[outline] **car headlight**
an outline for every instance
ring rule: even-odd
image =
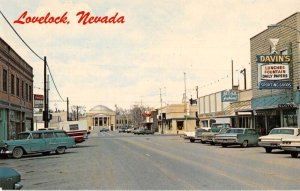
[[[8,146],[5,142],[4,147],[6,150],[8,147]]]

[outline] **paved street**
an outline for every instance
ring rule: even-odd
[[[81,144],[76,148],[67,150],[66,154],[60,155],[52,154],[48,156],[37,155],[24,157],[18,160],[12,159],[0,159],[0,166],[11,166],[21,173],[22,177],[23,189],[32,189],[36,190],[43,189],[70,189],[74,190],[83,189],[140,190],[145,189],[149,190],[164,189],[172,190],[193,189],[209,190],[216,189],[220,190],[227,189],[262,189],[267,190],[300,189],[300,158],[295,159],[280,151],[275,151],[270,154],[266,154],[263,148],[257,147],[246,148],[234,147],[223,148],[219,146],[206,145],[199,143],[191,143],[177,136],[142,135],[122,134],[115,132],[93,134],[86,142]]]

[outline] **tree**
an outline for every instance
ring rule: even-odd
[[[86,107],[84,106],[77,106],[73,105],[72,107],[71,105],[71,120],[79,120],[79,116],[85,116],[86,114]]]

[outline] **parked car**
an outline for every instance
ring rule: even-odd
[[[143,127],[139,128],[134,131],[134,134],[154,134],[154,131],[148,129]]]
[[[131,128],[127,129],[127,133],[132,133],[137,129],[139,128],[133,127],[135,128]]]
[[[125,133],[127,129],[127,127],[125,126],[123,126],[119,128],[119,133]]]
[[[65,153],[65,150],[74,146],[75,145],[75,141],[74,137],[69,137],[65,131],[61,130],[39,130],[35,131],[28,131],[17,134],[17,139],[13,140],[3,141],[0,142],[0,153],[10,155],[14,158],[21,158],[25,154],[35,153],[50,154],[50,152],[54,151],[58,154],[62,154]]]
[[[290,153],[293,158],[297,158],[299,153],[300,153],[300,134],[297,135],[299,136],[287,138],[283,139],[281,144],[280,145],[283,150],[286,151],[290,152]]]
[[[288,127],[282,127],[280,128],[276,128],[272,129],[268,135],[259,137],[258,144],[259,146],[264,147],[266,152],[269,153],[271,153],[273,149],[281,149],[281,148],[280,144],[282,143],[282,139],[295,137],[296,136],[300,133],[300,131],[298,128]]]
[[[216,143],[220,143],[223,146],[221,147],[226,147],[229,145],[239,145],[242,147],[246,147],[249,145],[257,145],[259,136],[257,132],[253,129],[243,128],[231,128],[227,130],[225,134],[219,134],[215,136],[215,141]]]
[[[195,140],[199,140],[199,137],[196,138],[196,133],[197,129],[201,129],[198,133],[199,136],[201,134],[199,134],[204,128],[204,130],[209,131],[210,129],[210,127],[199,127],[201,128],[197,128],[196,131],[194,131],[184,132],[183,136],[181,136],[185,139],[189,139],[191,141],[189,142],[194,142]]]
[[[8,167],[0,167],[0,188],[4,190],[20,190],[23,186],[21,183],[21,176],[15,169]]]
[[[102,128],[101,127],[100,132],[108,132],[110,130],[107,128]]]
[[[190,136],[187,138],[191,141],[189,142],[195,142],[197,140],[202,140],[200,138],[203,133],[208,132],[208,130],[204,128],[197,128],[195,132],[195,135],[194,136]]]
[[[216,135],[218,134],[222,134],[226,133],[226,131],[230,128],[222,125],[219,126],[214,127],[213,126],[209,132],[204,132],[200,137],[201,143],[203,143],[203,144],[208,142],[212,145],[216,144],[215,143],[215,139],[214,141]]]

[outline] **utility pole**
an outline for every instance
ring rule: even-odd
[[[196,86],[196,96],[198,102],[198,86]]]
[[[67,121],[69,121],[69,100],[67,96]]]
[[[78,112],[79,110],[79,106],[76,107],[77,117],[77,122],[79,120],[79,116]]]
[[[234,89],[234,83],[233,70],[233,59],[231,64],[232,74],[232,89]]]
[[[49,112],[48,97],[47,80],[47,64],[46,55],[44,58],[44,110],[43,114],[44,128],[48,128],[49,126]]]
[[[161,110],[161,134],[164,134],[163,127],[163,120],[162,107],[162,100],[161,87],[160,89],[160,96]]]
[[[246,86],[246,68],[245,68],[239,72],[242,73],[244,76],[244,89],[246,90],[247,89]]]
[[[184,108],[185,120],[185,131],[187,131],[187,103],[186,88],[186,74],[184,71],[184,91],[185,89],[184,98],[184,107],[185,109]]]

